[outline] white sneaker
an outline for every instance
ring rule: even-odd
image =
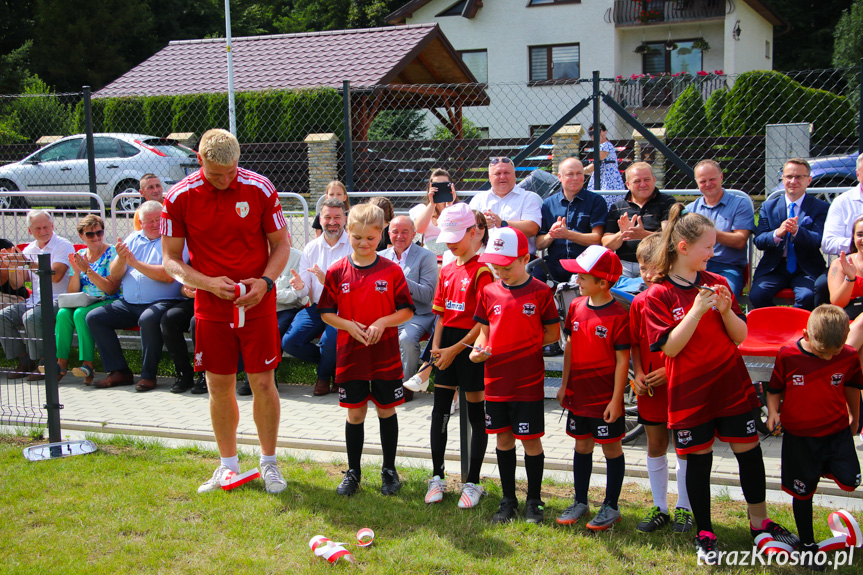
[[[229,468],[221,464],[214,472],[211,478],[200,486],[197,490],[198,493],[205,493],[218,490],[222,490],[221,481],[223,480],[227,480],[228,476],[233,473]]]
[[[467,509],[475,507],[479,502],[482,496],[485,495],[485,490],[480,484],[466,483],[461,486],[461,494],[458,505],[458,508]]]
[[[428,481],[428,490],[424,500],[426,504],[438,503],[441,502],[447,486],[445,480],[436,475]]]
[[[411,391],[416,392],[423,392],[427,390],[429,385],[429,380],[422,380],[419,374],[416,374],[403,383],[403,387]]]
[[[261,475],[264,480],[267,493],[274,494],[280,493],[286,489],[287,483],[280,472],[276,463],[268,463],[261,463]]]

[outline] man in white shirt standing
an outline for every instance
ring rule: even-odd
[[[525,190],[516,184],[515,166],[510,158],[506,157],[492,158],[489,167],[489,178],[492,189],[481,192],[472,198],[469,204],[470,208],[482,212],[486,217],[489,229],[500,227],[512,227],[523,232],[528,239],[529,252],[532,256],[536,250],[535,237],[539,231],[542,220],[541,208],[543,200],[536,193]]]
[[[331,382],[336,366],[336,329],[326,325],[321,319],[317,307],[322,292],[327,270],[332,264],[351,253],[351,249],[345,229],[346,217],[344,204],[339,200],[330,197],[321,204],[320,222],[323,228],[323,234],[305,246],[300,262],[299,273],[292,270],[290,284],[299,298],[309,295],[312,304],[297,313],[282,340],[282,348],[290,355],[303,361],[317,364],[317,380],[313,392],[315,396],[325,395],[331,391]],[[319,346],[311,342],[319,336],[320,340]]]
[[[0,255],[0,267],[9,267],[9,283],[12,288],[23,286],[26,281],[32,281],[32,294],[25,302],[6,307],[0,314],[0,339],[6,358],[19,360],[12,376],[23,377],[25,373],[28,381],[44,380],[44,375],[36,371],[37,363],[43,356],[42,317],[40,278],[34,271],[38,269],[38,254],[51,254],[51,259],[54,307],[57,312],[57,298],[59,294],[66,293],[70,277],[67,273],[69,265],[68,257],[75,251],[72,243],[54,233],[53,217],[46,210],[30,210],[26,217],[29,232],[35,239],[20,253],[7,253]],[[22,341],[18,329],[24,327],[26,342]]]

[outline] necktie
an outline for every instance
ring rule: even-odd
[[[787,258],[786,263],[788,272],[794,274],[797,269],[797,261],[791,234],[789,232],[786,236],[787,246]],[[795,217],[796,213],[796,204],[792,203],[790,207],[789,218]]]

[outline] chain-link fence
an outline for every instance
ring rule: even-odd
[[[795,155],[815,159],[840,156],[831,166],[816,160],[813,186],[849,186],[856,182],[851,155],[858,150],[859,70],[838,69],[800,72],[751,72],[730,76],[719,71],[674,75],[607,78],[599,81],[597,91],[590,80],[530,84],[396,85],[240,93],[236,94],[236,131],[242,146],[241,164],[270,178],[279,191],[303,194],[311,206],[331,179],[345,180],[353,191],[424,190],[430,170],[439,167],[449,170],[458,189],[475,190],[485,186],[488,159],[497,156],[519,157],[519,177],[537,168],[554,171],[558,160],[577,154],[588,162],[594,144],[585,131],[573,130],[572,125],[590,126],[594,120],[593,100],[599,101],[599,114],[621,171],[637,158],[654,164],[662,188],[693,188],[690,174],[665,153],[676,155],[691,168],[699,159],[712,158],[724,164],[726,185],[760,197],[779,185],[778,173],[784,160]],[[82,94],[0,96],[0,189],[85,193],[93,186],[107,208],[117,194],[136,189],[143,173],[155,173],[169,186],[197,168],[194,148],[205,129],[229,126],[227,94],[203,94],[91,99]],[[605,96],[617,102],[644,128],[649,128],[669,150],[657,148],[610,106]],[[0,208],[57,203],[57,198],[0,196]],[[92,162],[88,161],[87,117],[92,125]],[[66,205],[86,204],[84,197],[67,197]],[[287,211],[299,207],[284,199]]]

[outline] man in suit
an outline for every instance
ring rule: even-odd
[[[826,265],[820,249],[824,226],[829,206],[826,202],[807,196],[806,189],[811,182],[810,167],[806,160],[794,157],[785,163],[782,176],[785,192],[766,201],[762,206],[754,243],[764,254],[755,272],[750,298],[753,307],[764,307],[773,305],[773,298],[781,289],[790,288],[794,291],[795,307],[811,310],[814,306],[814,285],[817,278],[826,271]]]
[[[430,332],[435,322],[435,316],[432,311],[432,304],[438,275],[437,258],[433,252],[413,243],[416,231],[413,221],[407,215],[398,215],[390,222],[389,233],[392,246],[378,253],[382,256],[399,264],[403,271],[416,308],[413,318],[399,327],[399,342],[403,367],[403,379],[406,380],[416,373],[419,361],[420,349],[420,340],[425,334]],[[413,391],[405,389],[405,400],[409,401],[413,396]]]

